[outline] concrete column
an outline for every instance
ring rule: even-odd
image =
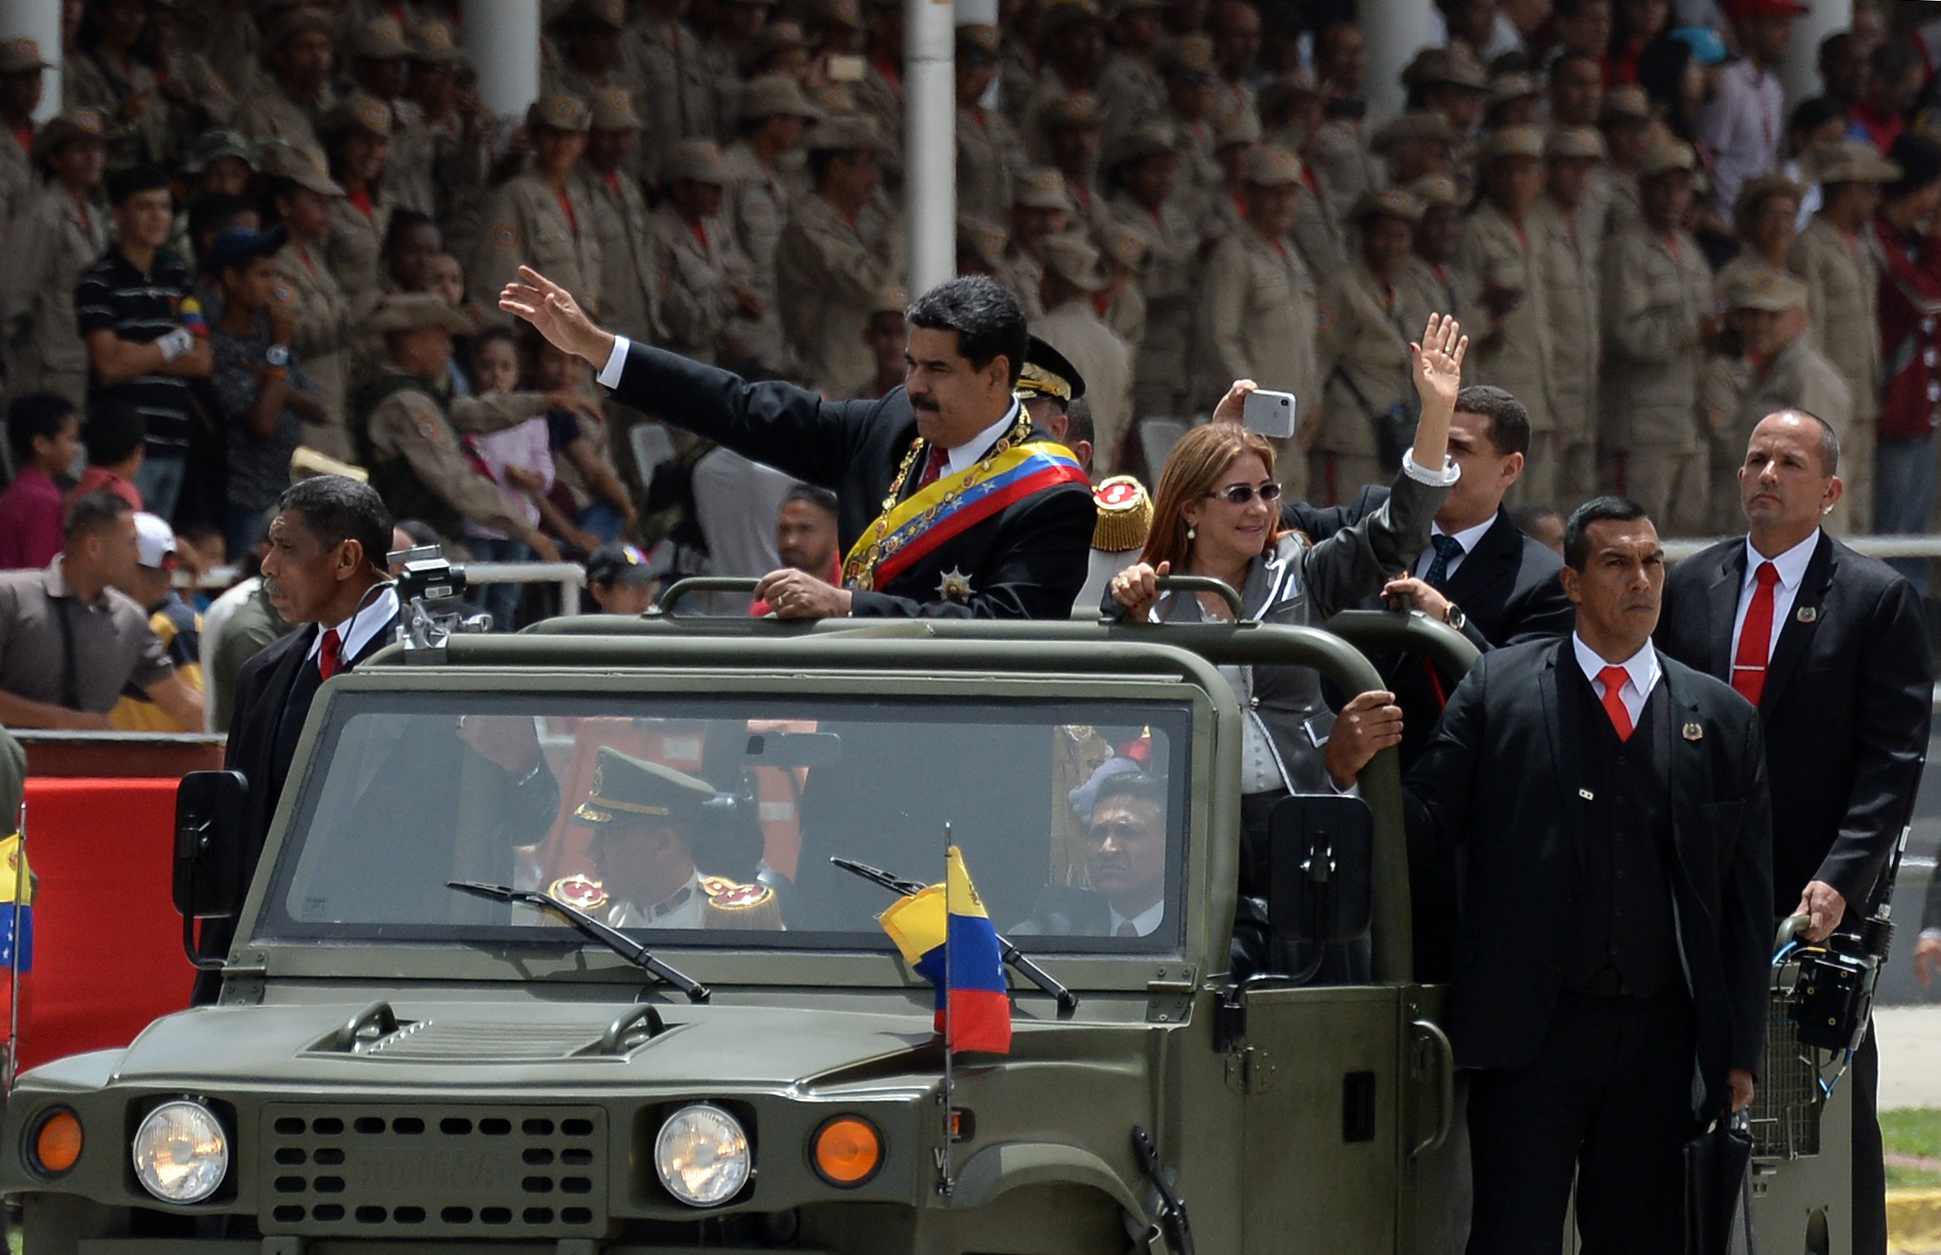
[[[541,0],[463,0],[461,43],[477,69],[479,100],[488,111],[503,116],[522,120],[529,106],[538,98],[540,86],[540,58]]]
[[[0,41],[26,37],[36,40],[42,56],[53,67],[44,72],[44,87],[41,105],[35,116],[38,120],[45,121],[60,112],[62,106],[61,53],[61,22],[62,0],[0,0]]]
[[[1785,87],[1789,110],[1799,102],[1821,93],[1822,86],[1817,69],[1818,45],[1830,34],[1850,27],[1852,18],[1852,0],[1813,0],[1810,12],[1795,19],[1790,47],[1780,73]]]
[[[912,298],[955,275],[955,138],[954,15],[951,0],[906,0],[906,17],[904,90],[906,102],[905,186],[909,252],[908,290]]]
[[[1438,28],[1430,0],[1361,0],[1359,22],[1367,53],[1366,89],[1371,117],[1388,118],[1402,110],[1406,94],[1400,82],[1400,73],[1421,49],[1432,44]]]

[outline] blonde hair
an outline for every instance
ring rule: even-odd
[[[1268,440],[1236,423],[1214,422],[1192,429],[1175,444],[1160,475],[1154,498],[1154,518],[1140,561],[1156,567],[1161,562],[1171,562],[1174,573],[1182,573],[1191,549],[1184,512],[1185,506],[1212,493],[1233,464],[1242,454],[1253,454],[1262,461],[1269,479],[1275,478],[1275,451]],[[1284,532],[1277,509],[1261,552],[1271,551]]]

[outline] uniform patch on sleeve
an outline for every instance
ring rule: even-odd
[[[438,430],[436,421],[428,416],[422,416],[414,420],[414,426],[419,436],[428,441],[435,438]]]
[[[1316,316],[1316,326],[1317,332],[1324,332],[1330,329],[1335,323],[1335,316],[1331,308],[1326,305],[1318,305]]]
[[[500,223],[494,229],[494,239],[501,247],[510,248],[514,246],[517,237],[514,229],[510,223]]]

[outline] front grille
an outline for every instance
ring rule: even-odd
[[[606,1118],[600,1107],[282,1104],[266,1107],[261,1120],[262,1184],[259,1223],[264,1235],[358,1235],[437,1238],[603,1236],[607,1227]]]
[[[1810,1060],[1811,1050],[1799,1044],[1797,1027],[1790,1018],[1792,981],[1797,965],[1787,964],[1774,967],[1764,1061],[1750,1114],[1750,1126],[1756,1158],[1790,1159],[1819,1154],[1822,1098],[1818,1071]]]

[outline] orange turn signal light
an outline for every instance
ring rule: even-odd
[[[883,1159],[881,1135],[872,1123],[858,1116],[837,1116],[823,1123],[814,1134],[812,1141],[812,1159],[818,1173],[830,1184],[847,1188],[860,1186],[872,1178],[880,1167]]]
[[[73,1167],[78,1160],[83,1144],[82,1128],[77,1116],[67,1110],[58,1110],[43,1120],[35,1134],[33,1151],[36,1164],[43,1172],[56,1175],[64,1173]]]

